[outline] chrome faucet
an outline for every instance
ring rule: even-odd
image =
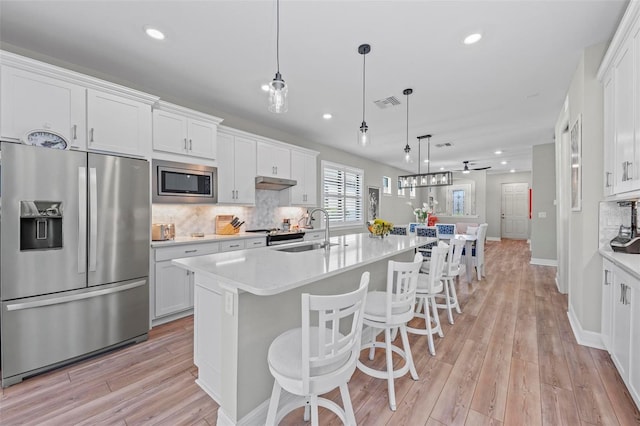
[[[322,247],[326,247],[325,248],[330,246],[329,239],[329,215],[327,211],[325,209],[321,208],[314,208],[309,214],[307,221],[307,225],[310,226],[313,219],[313,214],[318,211],[320,211],[324,213],[325,217],[325,240],[322,244]]]

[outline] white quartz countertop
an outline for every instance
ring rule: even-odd
[[[285,246],[275,246],[222,253],[172,260],[173,264],[199,274],[204,274],[216,279],[226,286],[257,295],[266,296],[278,294],[319,280],[337,274],[411,250],[418,246],[433,242],[436,238],[390,235],[384,238],[371,238],[367,232],[331,238],[332,247],[328,250],[320,249],[293,253],[278,251]],[[298,243],[304,245],[310,243]]]
[[[610,248],[601,248],[599,249],[599,253],[605,258],[635,277],[635,278],[640,279],[640,254],[632,254],[615,252]]]

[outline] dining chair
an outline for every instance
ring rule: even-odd
[[[438,240],[443,239],[447,240],[453,238],[456,233],[456,225],[454,224],[442,224],[436,223],[437,238],[440,239]]]
[[[318,405],[333,411],[344,424],[355,426],[356,422],[347,384],[354,372],[359,355],[365,304],[370,276],[368,272],[364,272],[361,277],[359,289],[345,294],[324,296],[306,294],[302,294],[302,316],[301,327],[286,331],[275,338],[268,350],[268,363],[270,372],[275,378],[267,416],[266,425],[272,426],[278,424],[291,410],[305,406],[305,422],[310,415],[312,425],[318,426]],[[319,396],[328,392],[339,387],[343,404],[343,408],[333,401]],[[279,409],[280,394],[283,389],[294,396]]]

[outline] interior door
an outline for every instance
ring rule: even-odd
[[[84,179],[86,171],[86,153],[57,150],[11,143],[2,143],[2,216],[0,238],[0,261],[1,287],[0,294],[3,300],[7,300],[75,289],[86,287],[86,234],[83,220],[86,215],[86,203],[81,199],[86,198],[86,187]],[[27,242],[40,242],[54,236],[58,242],[50,247],[29,246]],[[46,207],[56,211],[61,228],[57,229],[47,217]]]
[[[111,283],[148,276],[149,260],[150,215],[149,182],[149,163],[145,160],[96,154],[88,154],[89,210],[88,286]]]
[[[529,223],[528,210],[528,183],[509,183],[507,184],[502,184],[502,194],[501,237],[513,239],[528,239],[528,227]]]

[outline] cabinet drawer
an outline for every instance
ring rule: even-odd
[[[305,232],[305,235],[304,240],[306,241],[310,241],[322,239],[324,238],[324,231],[313,231],[311,232]]]
[[[155,249],[155,260],[160,261],[210,254],[220,252],[220,243],[207,243],[201,244],[183,245],[174,247],[158,248]]]
[[[256,238],[254,239],[246,239],[245,242],[245,246],[247,249],[254,248],[262,247],[266,246],[266,238]]]
[[[232,240],[230,241],[224,241],[220,242],[220,251],[223,252],[231,251],[240,250],[245,248],[245,240]]]

